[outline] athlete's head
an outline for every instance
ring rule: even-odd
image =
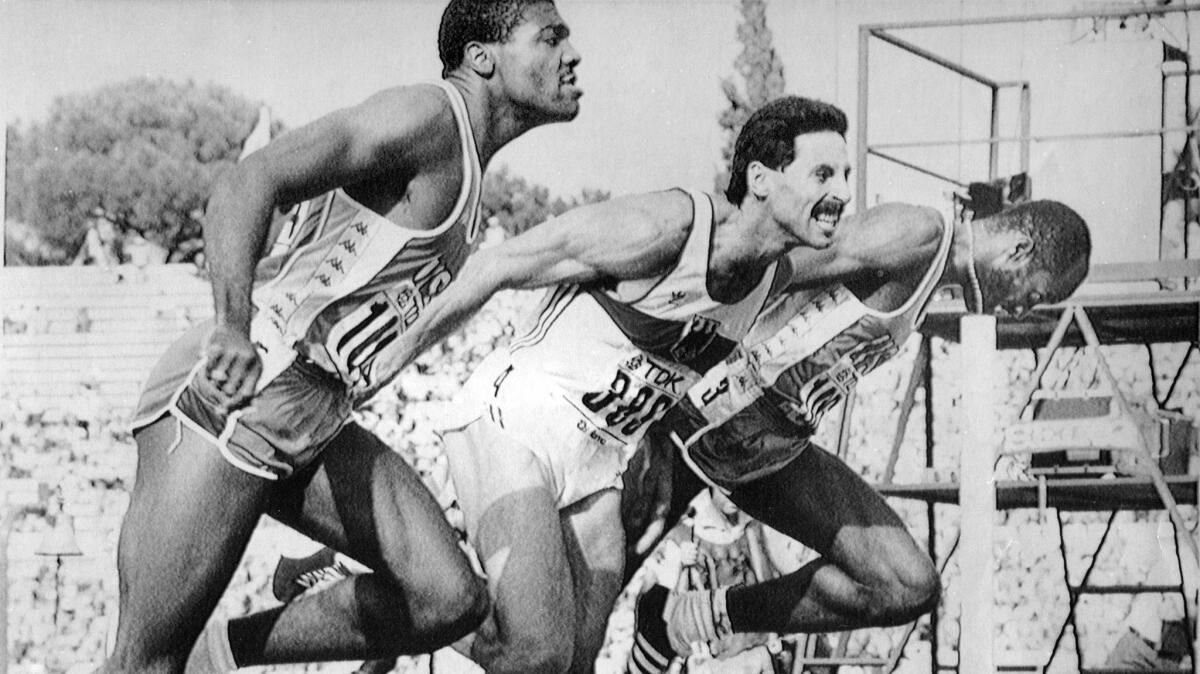
[[[581,90],[575,85],[576,77],[574,69],[582,59],[569,40],[570,31],[551,0],[451,0],[443,14],[439,30],[439,53],[443,66],[443,78],[463,67],[496,83],[515,107],[522,120],[532,125],[573,119],[578,113]]]
[[[752,114],[743,127],[736,140],[729,185],[725,195],[731,203],[741,206],[748,198],[767,202],[774,217],[805,245],[816,247],[828,247],[844,207],[850,198],[848,183],[849,164],[845,140],[847,121],[845,113],[835,106],[824,102],[793,96],[786,96],[768,103]]]
[[[1070,296],[1082,282],[1088,271],[1091,245],[1087,224],[1077,212],[1061,203],[1049,199],[1022,203],[985,218],[974,220],[974,258],[985,311],[993,311],[998,308],[1011,315],[1021,315],[1035,305],[1059,302]],[[971,309],[976,310],[973,293],[967,292],[965,296]]]

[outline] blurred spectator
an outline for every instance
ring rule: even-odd
[[[77,265],[97,265],[106,268],[121,264],[121,241],[115,226],[101,213],[93,213],[93,217],[88,219],[84,242],[73,261]]]
[[[764,526],[741,511],[720,491],[709,487],[695,498],[687,515],[667,535],[647,564],[644,585],[636,606],[634,643],[626,671],[636,674],[667,671],[772,673],[778,667],[790,672],[791,653],[784,651],[779,635],[739,633],[709,644],[693,644],[693,653],[680,663],[668,643],[663,614],[673,592],[690,589],[723,587],[761,582],[777,577],[802,565],[806,551],[797,543],[783,543],[784,536],[770,534]]]

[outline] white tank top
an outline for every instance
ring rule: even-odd
[[[947,264],[952,240],[952,223],[946,222],[937,252],[913,293],[895,310],[884,312],[871,309],[840,283],[819,290],[788,293],[774,300],[756,322],[741,347],[724,362],[710,370],[686,395],[706,420],[706,426],[684,442],[690,443],[709,429],[721,424],[770,390],[769,398],[799,427],[798,433],[814,433],[823,415],[844,398],[859,379],[895,355],[907,339],[919,328],[929,301]]]
[[[482,169],[463,97],[453,85],[445,81],[437,83],[448,96],[461,138],[462,180],[456,203],[447,218],[428,230],[404,228],[358,203],[339,188],[302,204],[293,222],[276,239],[272,255],[261,262],[255,274],[264,281],[252,292],[256,310],[250,335],[259,347],[265,371],[257,384],[260,390],[300,355],[342,380],[356,398],[369,396],[396,376],[394,349],[399,335],[416,320],[422,309],[456,277],[477,238],[482,178]]]
[[[635,446],[647,426],[677,402],[708,367],[724,358],[750,328],[767,299],[777,268],[773,264],[753,290],[740,302],[725,305],[709,297],[706,286],[713,221],[712,203],[704,193],[690,192],[694,207],[693,223],[676,267],[654,282],[620,284],[612,290],[574,285],[554,287],[547,293],[528,330],[506,348],[493,353],[481,363],[467,384],[468,398],[484,405],[488,418],[523,442],[552,443],[562,454],[584,460],[591,453],[615,449],[628,454]]]

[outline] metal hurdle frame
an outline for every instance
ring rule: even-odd
[[[861,24],[858,37],[858,92],[856,130],[856,195],[862,204],[868,199],[868,159],[873,156],[963,189],[965,183],[889,153],[892,149],[978,144],[988,144],[988,180],[998,179],[1000,144],[1019,143],[1019,171],[1028,173],[1031,142],[1058,140],[1083,140],[1159,136],[1166,151],[1166,134],[1192,133],[1200,129],[1200,124],[1171,127],[1161,124],[1159,128],[1112,132],[1032,136],[1031,131],[1029,81],[1019,80],[997,80],[894,35],[892,31],[1087,19],[1121,19],[1138,16],[1158,16],[1200,10],[1200,3],[1175,6],[1113,6],[1067,12],[1033,13],[971,19]],[[988,138],[899,143],[871,143],[868,126],[870,95],[869,65],[871,40],[879,40],[991,90],[990,129]],[[961,535],[963,563],[979,562],[977,571],[986,573],[963,598],[958,670],[965,672],[995,671],[990,607],[992,602],[990,553],[994,518],[996,510],[993,467],[995,452],[969,452],[967,448],[985,446],[998,449],[998,438],[992,422],[973,417],[961,442],[962,477],[958,497],[963,509]],[[964,357],[972,357],[975,364],[991,364],[996,347],[995,318],[968,316],[961,318]],[[964,368],[964,404],[968,409],[990,414],[990,367]],[[1000,93],[1009,88],[1019,89],[1019,136],[1000,137]],[[930,381],[927,337],[922,338],[922,349],[913,368],[912,380],[921,373],[928,387]],[[890,483],[902,432],[899,428],[884,483]],[[933,507],[929,505],[929,549],[936,554]],[[1192,69],[1163,73],[1163,98],[1167,96],[1166,80],[1171,77],[1195,75]],[[933,668],[937,668],[937,615],[933,613]],[[1180,523],[1169,490],[1163,503],[1171,510],[1173,523]],[[927,462],[931,465],[932,436],[927,441]],[[1155,474],[1154,484],[1162,495],[1161,474]],[[1189,553],[1196,554],[1196,541],[1189,536]],[[845,431],[839,439],[839,454],[844,453]],[[1159,232],[1164,228],[1163,215],[1160,209]],[[911,383],[905,399],[911,399],[914,392]],[[931,432],[927,409],[926,430]],[[972,558],[970,550],[983,551]],[[907,410],[902,414],[901,425],[907,418]],[[1184,256],[1188,255],[1185,235]]]

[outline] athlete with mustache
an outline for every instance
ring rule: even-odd
[[[550,287],[543,302],[508,348],[492,353],[472,374],[459,407],[464,417],[442,434],[468,534],[488,575],[494,610],[476,635],[471,656],[490,672],[589,671],[602,643],[605,624],[621,585],[623,554],[618,492],[625,463],[645,428],[669,409],[708,368],[721,361],[747,332],[775,288],[788,284],[792,273],[785,254],[799,246],[828,247],[849,196],[845,114],[831,104],[787,96],[767,104],[748,119],[736,143],[729,188],[724,195],[678,190],[628,196],[579,207],[471,258],[458,281],[432,303],[401,340],[407,353],[417,354],[449,332],[500,289]],[[561,636],[574,625],[574,640]]]

